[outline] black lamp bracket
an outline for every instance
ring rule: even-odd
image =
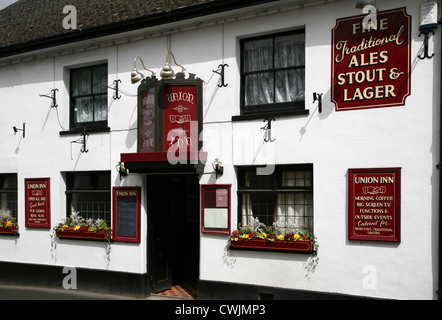
[[[52,108],[57,108],[58,106],[57,102],[56,101],[56,91],[58,91],[58,89],[52,89],[51,92],[53,94],[49,95],[44,95],[40,94],[40,97],[44,97],[52,99],[51,109]]]
[[[83,146],[81,150],[80,149],[81,153],[88,153],[89,151],[86,147],[87,137],[89,136],[89,132],[88,134],[85,127],[84,130],[82,134],[82,138],[78,139],[74,141],[71,141],[71,145],[73,143],[83,144]]]
[[[266,131],[266,138],[264,138],[264,141],[267,142],[273,142],[277,139],[272,139],[271,136],[271,122],[276,120],[273,118],[267,118],[263,121],[268,123],[263,127],[260,129]]]
[[[120,79],[114,80],[113,83],[115,86],[113,87],[109,86],[107,87],[113,90],[115,90],[115,92],[113,96],[113,99],[116,100],[121,98],[121,95],[119,95],[119,87],[118,83],[119,83],[123,82]]]
[[[221,64],[217,67],[220,69],[216,70],[211,70],[215,73],[220,75],[221,77],[221,84],[218,84],[218,87],[227,87],[228,85],[229,84],[225,84],[225,67],[229,67],[229,65],[227,64]]]
[[[318,109],[319,113],[322,113],[322,97],[323,93],[319,94],[315,92],[313,94],[313,102],[314,104],[317,100],[318,102]]]
[[[422,55],[418,56],[420,60],[421,59],[422,60],[426,58],[432,59],[434,57],[434,53],[430,56],[428,52],[429,43],[428,45],[430,33],[435,34],[433,30],[422,30],[419,34],[418,36],[420,37],[423,33],[424,37],[424,52],[422,57]]]

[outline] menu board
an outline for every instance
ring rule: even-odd
[[[50,208],[50,178],[39,178],[35,179],[25,179],[25,227],[49,228],[51,227],[50,222],[51,215]]]
[[[202,188],[202,233],[230,234],[230,193],[231,185],[204,185]]]
[[[113,192],[113,220],[114,224],[113,229],[113,240],[117,241],[140,242],[140,201],[141,187],[114,187]]]
[[[400,242],[400,234],[401,172],[401,168],[379,168],[377,169],[349,169],[349,240],[370,240],[381,241]]]

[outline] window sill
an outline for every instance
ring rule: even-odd
[[[253,114],[248,114],[232,116],[232,122],[239,121],[255,120],[259,119],[263,119],[271,117],[283,117],[298,116],[302,116],[309,115],[309,111],[308,109],[306,110],[284,111],[266,112],[257,113]]]
[[[277,240],[271,241],[264,239],[239,239],[235,240],[230,240],[230,248],[235,250],[239,249],[246,250],[270,251],[285,252],[300,252],[309,253],[313,252],[313,244],[311,240],[299,240],[295,241]]]
[[[84,128],[78,128],[70,129],[66,131],[60,131],[59,134],[61,136],[74,135],[83,134],[85,131],[86,128],[86,133],[90,134],[91,133],[107,133],[111,131],[110,127],[98,127],[100,128],[94,127],[89,127],[91,128],[86,127]]]
[[[75,231],[67,230],[61,231],[63,230],[57,230],[56,232],[56,236],[61,239],[73,239],[94,240],[109,240],[111,236],[111,231],[104,232],[102,231]]]

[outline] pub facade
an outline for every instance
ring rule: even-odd
[[[440,110],[441,48],[438,3],[434,1],[281,0],[277,1],[186,1],[162,4],[133,0],[119,6],[105,0],[48,5],[43,13],[41,1],[19,1],[0,11],[0,111],[0,284],[88,290],[148,297],[185,282],[195,283],[198,299],[317,299],[326,298],[439,299],[440,267]],[[18,19],[31,12],[36,19]]]

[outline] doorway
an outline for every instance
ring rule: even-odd
[[[160,175],[156,176],[148,176],[147,195],[149,218],[149,233],[148,260],[152,283],[152,294],[165,294],[167,290],[174,288],[187,291],[192,297],[196,299],[196,291],[199,274],[200,210],[199,175]]]

